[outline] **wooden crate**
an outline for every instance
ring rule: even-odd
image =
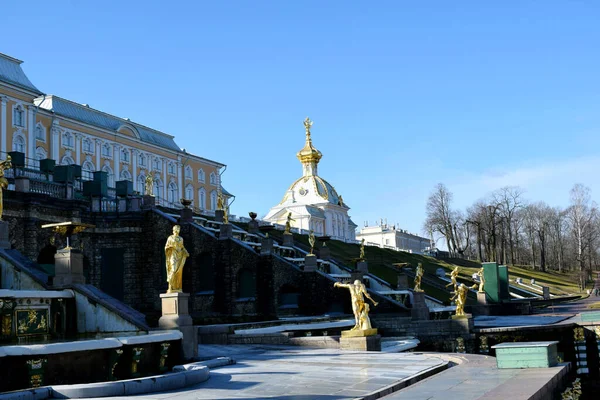
[[[491,347],[496,350],[497,367],[502,369],[511,368],[547,368],[557,365],[557,347],[558,341],[549,341],[547,342],[505,342]]]

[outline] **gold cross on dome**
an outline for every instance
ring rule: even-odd
[[[307,116],[303,123],[306,131],[307,136],[308,135],[310,135],[310,130],[313,124],[313,120],[312,122]]]

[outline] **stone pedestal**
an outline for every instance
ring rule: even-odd
[[[485,292],[477,292],[477,304],[480,305],[487,305],[487,301],[486,294]]]
[[[127,210],[127,199],[125,198],[119,198],[118,201],[118,211],[121,212],[126,212]]]
[[[193,213],[192,209],[188,208],[184,208],[180,210],[180,223],[192,223],[193,221]]]
[[[62,287],[73,284],[85,284],[85,278],[83,274],[83,255],[80,250],[68,248],[58,250],[55,256],[55,275],[53,281],[53,285],[55,288]]]
[[[352,272],[350,273],[351,277],[351,282],[353,282],[356,280],[363,282],[363,273],[361,272]]]
[[[409,289],[408,278],[406,274],[404,273],[399,273],[397,277],[397,290],[405,290]]]
[[[323,260],[327,260],[331,258],[331,255],[329,247],[321,247],[321,249],[319,251],[319,257]]]
[[[283,241],[282,245],[286,247],[293,247],[294,245],[293,240],[293,236],[290,232],[289,234],[284,233],[283,236]]]
[[[142,198],[143,208],[150,208],[155,207],[156,201],[154,196],[146,195],[145,194]]]
[[[100,212],[101,210],[101,198],[99,197],[92,197],[91,202],[92,208],[92,212]]]
[[[224,221],[224,210],[215,210],[215,221],[221,223]]]
[[[356,270],[364,274],[368,274],[369,270],[368,269],[368,263],[365,261],[358,261],[356,265]]]
[[[429,310],[426,304],[425,299],[425,292],[413,292],[413,302],[411,312],[411,316],[412,320],[416,321],[421,320],[429,320]]]
[[[130,207],[129,211],[131,211],[135,212],[140,211],[142,203],[142,199],[139,197],[134,197],[130,198]]]
[[[219,240],[223,240],[230,239],[233,237],[232,225],[230,224],[221,224],[220,227]]]
[[[454,331],[461,333],[471,333],[474,327],[474,322],[471,314],[466,314],[462,316],[453,315],[451,318]]]
[[[377,334],[377,329],[369,329],[367,330],[343,331],[342,330],[340,340],[340,350],[365,351],[381,351],[381,336]]]
[[[30,191],[30,181],[29,177],[22,176],[18,176],[14,178],[15,184],[15,191],[29,193]]]
[[[65,199],[70,200],[74,199],[74,193],[75,193],[73,184],[71,183],[66,183],[65,185],[66,191],[66,195]]]
[[[162,306],[162,316],[158,322],[160,328],[165,329],[175,329],[179,330],[183,333],[182,346],[184,359],[191,359],[197,356],[198,342],[197,330],[193,325],[192,319],[189,314],[188,308],[189,300],[189,293],[168,293],[160,294]]]
[[[261,245],[260,254],[263,255],[270,255],[272,254],[273,244],[273,239],[269,238],[262,238],[261,241]]]
[[[307,254],[305,257],[304,270],[304,272],[312,272],[317,270],[317,257],[314,255]]]
[[[0,220],[0,249],[10,249],[11,247],[9,236],[9,223],[5,221]]]
[[[254,220],[252,220],[248,222],[248,232],[253,234],[257,234],[259,231],[259,225],[258,221]]]

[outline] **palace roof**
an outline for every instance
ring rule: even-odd
[[[0,80],[7,83],[38,94],[42,94],[30,81],[22,69],[20,65],[22,61],[0,53]]]

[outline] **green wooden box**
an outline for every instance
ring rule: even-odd
[[[547,368],[557,365],[557,347],[558,341],[549,341],[547,342],[509,342],[498,344],[492,347],[496,352],[497,366],[499,369],[530,368]]]

